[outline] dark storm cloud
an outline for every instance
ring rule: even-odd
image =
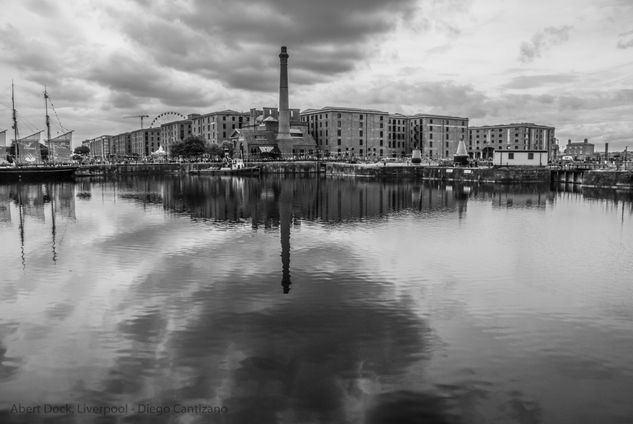
[[[322,0],[318,2],[307,0],[267,0],[259,1],[255,4],[247,0],[216,1],[194,0],[194,12],[181,16],[183,23],[199,29],[210,35],[218,35],[229,40],[235,38],[235,34],[239,34],[245,38],[262,39],[275,46],[297,42],[301,44],[342,43],[356,43],[374,34],[386,32],[393,28],[398,19],[410,16],[415,9],[416,1],[410,0],[347,0],[343,2],[336,0]]]
[[[413,17],[416,0],[354,0],[342,2],[331,0],[317,2],[292,0],[249,2],[244,0],[207,2],[199,0],[192,3],[190,7],[162,11],[158,8],[146,17],[124,15],[115,10],[110,10],[126,35],[151,55],[159,64],[188,72],[194,72],[218,79],[233,88],[264,91],[275,91],[276,81],[269,83],[258,77],[272,77],[278,65],[279,46],[287,45],[290,53],[291,72],[296,71],[302,77],[292,81],[296,85],[313,83],[352,70],[366,55],[371,54],[368,41],[394,29],[398,22]]]
[[[573,27],[565,25],[566,26],[554,27],[548,27],[534,35],[531,40],[532,41],[522,43],[520,50],[520,60],[525,63],[531,62],[542,55],[544,51],[554,46],[561,44],[569,39],[569,33],[572,28]]]
[[[136,104],[143,104],[148,99],[158,99],[167,104],[187,106],[200,106],[205,104],[206,91],[192,85],[186,85],[170,77],[169,71],[152,65],[141,58],[130,54],[115,53],[106,56],[91,67],[87,74],[87,79],[109,89],[111,99],[115,107],[122,108],[132,107]]]

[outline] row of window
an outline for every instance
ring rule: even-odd
[[[528,152],[527,159],[529,160],[533,160],[534,158],[534,153],[530,152]],[[514,159],[514,153],[508,153],[508,159]]]
[[[313,114],[301,117],[301,121],[314,121],[320,119],[330,119],[329,113],[324,114]],[[408,120],[412,126],[415,122],[415,124],[419,125],[421,119],[410,120],[412,119],[399,119],[389,118],[389,124],[405,125]],[[453,125],[463,126],[467,126],[467,121],[458,121]],[[449,125],[450,120],[446,120],[440,119],[440,125]],[[342,113],[337,113],[337,119],[342,119]],[[362,120],[364,119],[364,114],[359,114],[359,119]],[[379,115],[379,120],[382,121],[384,120],[384,115]],[[431,118],[429,120],[429,124],[433,124],[435,119]]]
[[[498,132],[501,132],[514,129],[515,132],[530,130],[534,130],[536,131],[540,130],[542,131],[544,129],[536,128],[519,128],[521,129],[515,128],[501,128],[495,129],[497,128],[481,129],[475,129],[471,128],[470,131],[474,131],[478,133],[481,131],[484,132],[493,131],[498,130]],[[547,131],[549,130],[544,130]]]
[[[217,120],[215,115],[212,120],[210,116],[206,118],[206,123],[214,122],[219,121],[219,117]],[[245,117],[239,116],[237,120],[239,122],[243,122],[243,120],[249,121],[249,117]],[[222,121],[226,121],[227,119],[227,115],[222,115]],[[231,116],[231,121],[236,121],[236,117],[235,116]],[[195,122],[200,120],[200,118],[193,118],[192,121]],[[201,118],[202,122],[205,122],[205,118]]]

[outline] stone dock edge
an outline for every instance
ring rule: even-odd
[[[608,188],[627,190],[633,190],[633,171],[599,170],[559,169],[544,167],[480,167],[476,168],[460,167],[425,166],[384,164],[356,164],[321,161],[303,161],[283,162],[272,161],[268,162],[249,162],[248,166],[260,167],[261,175],[287,175],[302,176],[319,175],[329,177],[352,177],[395,180],[420,180],[477,183],[521,184],[540,183],[563,183],[579,185],[585,187]],[[81,166],[76,175],[78,177],[90,177],[97,176],[112,177],[128,175],[195,175],[200,170],[211,167],[208,163],[155,163],[153,164],[102,164]]]

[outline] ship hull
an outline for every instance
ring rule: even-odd
[[[76,166],[49,166],[37,166],[35,167],[12,167],[0,168],[0,182],[31,181],[40,181],[63,180],[72,179],[78,167]]]
[[[252,176],[256,176],[260,174],[260,168],[256,167],[245,167],[243,168],[235,168],[231,169],[227,168],[213,169],[203,169],[194,172],[200,175],[235,175]]]

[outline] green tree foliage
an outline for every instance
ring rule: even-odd
[[[83,146],[79,146],[74,149],[74,154],[84,155],[88,155],[90,152],[90,150],[88,146],[82,145]]]

